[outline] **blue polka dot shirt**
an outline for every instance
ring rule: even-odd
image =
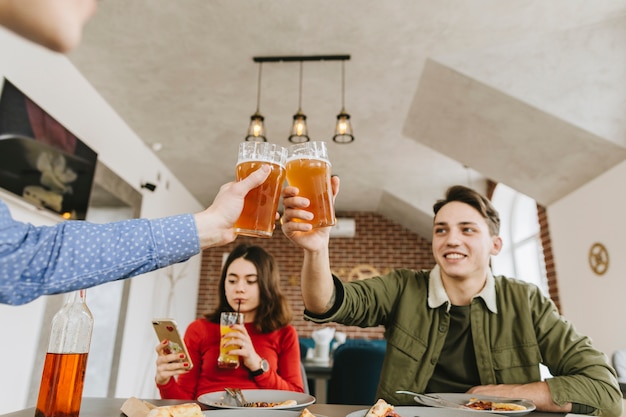
[[[84,221],[65,221],[55,225],[38,227],[12,219],[7,205],[0,200],[0,303],[17,305],[27,303],[42,295],[68,292],[134,276],[186,260],[201,251],[193,214],[186,214],[152,220],[134,219],[104,224],[96,224]]]

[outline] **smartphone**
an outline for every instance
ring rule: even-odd
[[[185,361],[189,363],[189,369],[193,368],[193,365],[189,356],[187,348],[178,330],[177,324],[174,319],[164,318],[162,319],[153,319],[152,324],[156,333],[157,337],[160,342],[166,339],[169,341],[168,346],[165,350],[167,354],[181,352],[185,354]]]

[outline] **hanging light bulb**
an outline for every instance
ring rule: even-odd
[[[261,80],[262,67],[262,63],[259,63],[258,81],[257,98],[257,107],[255,113],[251,116],[251,120],[245,140],[248,141],[267,142],[266,135],[264,124],[264,118],[259,110],[260,104]]]
[[[301,143],[308,142],[310,139],[308,135],[308,130],[306,122],[306,116],[301,109],[302,87],[303,61],[300,61],[300,68],[299,91],[299,102],[298,111],[294,114],[293,118],[293,122],[290,134],[288,140],[293,143]]]
[[[342,93],[341,97],[342,107],[340,112],[337,116],[336,128],[335,129],[335,134],[333,137],[334,142],[342,144],[346,144],[354,141],[354,138],[350,119],[350,115],[345,111],[344,99],[345,93],[345,70],[344,61],[342,61]]]

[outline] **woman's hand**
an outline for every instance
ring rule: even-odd
[[[230,326],[234,331],[229,333],[224,337],[222,339],[222,346],[236,346],[236,348],[230,351],[230,354],[239,356],[241,364],[252,371],[259,369],[260,363],[262,359],[257,353],[250,337],[244,325],[238,324]]]
[[[163,340],[155,349],[157,353],[156,368],[156,373],[155,380],[157,385],[163,385],[169,382],[170,378],[173,376],[182,374],[189,371],[189,362],[183,352],[173,353],[167,354],[169,340]]]

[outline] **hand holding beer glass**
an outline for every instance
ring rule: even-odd
[[[258,237],[270,238],[273,233],[276,213],[285,176],[285,164],[287,157],[287,151],[284,147],[264,142],[244,142],[239,145],[238,160],[236,171],[236,177],[238,181],[243,179],[258,169],[261,165],[266,164],[271,167],[271,173],[264,183],[249,192],[245,197],[243,211],[234,226],[236,234]]]
[[[305,221],[311,224],[313,228],[331,226],[335,225],[336,221],[335,217],[331,181],[331,166],[328,156],[326,144],[320,141],[315,141],[292,145],[288,149],[288,155],[286,167],[286,175],[289,185],[299,188],[299,195],[310,200],[310,204],[307,210],[313,213],[314,217],[311,221]],[[304,220],[293,220],[304,222]]]
[[[238,349],[241,347],[234,345],[224,346],[224,343],[228,337],[229,333],[237,331],[231,328],[232,325],[244,323],[244,314],[236,312],[222,312],[220,318],[220,332],[221,336],[220,343],[220,354],[218,360],[218,368],[227,368],[234,369],[239,367],[239,356],[230,354],[229,352],[234,349]]]

